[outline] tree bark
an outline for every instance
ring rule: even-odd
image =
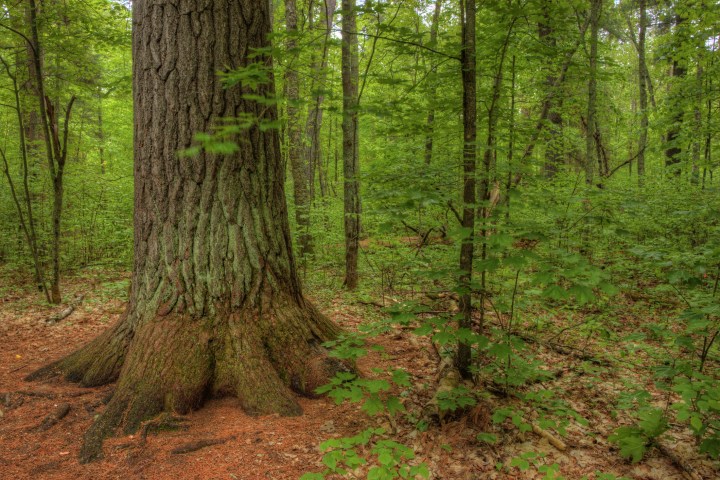
[[[135,184],[134,264],[129,304],[117,324],[76,352],[30,375],[29,380],[61,374],[88,387],[118,381],[115,392],[105,411],[88,430],[80,456],[83,463],[102,457],[102,440],[120,428],[129,433],[163,410],[185,413],[200,406],[209,396],[234,395],[248,413],[296,415],[302,413],[292,391],[309,395],[340,366],[327,360],[320,343],[337,334],[337,328],[303,298],[292,253],[277,129],[261,129],[257,123],[277,121],[277,109],[252,100],[247,94],[274,97],[274,80],[253,89],[237,85],[225,87],[215,74],[219,71],[244,68],[256,61],[271,69],[271,58],[261,55],[248,58],[255,49],[269,47],[270,18],[268,2],[225,0],[183,3],[182,8],[159,0],[137,0],[133,7],[134,172]],[[191,146],[194,132],[209,132],[240,114],[254,116],[257,122],[235,134],[236,152],[225,154],[206,152],[179,158],[177,152]]]
[[[590,23],[590,41],[589,64],[588,94],[586,144],[585,175],[586,183],[590,186],[593,182],[594,169],[595,164],[599,162],[599,157],[597,148],[598,132],[598,123],[596,113],[597,91],[597,53],[599,22],[602,6],[602,0],[591,0]],[[599,173],[602,177],[603,169],[600,163]]]
[[[671,76],[675,81],[669,100],[669,110],[671,117],[670,121],[671,125],[667,132],[666,139],[665,161],[666,169],[675,176],[679,176],[681,172],[680,165],[682,149],[679,144],[679,137],[684,118],[683,96],[681,91],[683,87],[679,84],[686,75],[686,68],[679,52],[675,51],[672,67]],[[675,28],[679,29],[686,19],[678,14],[675,14],[674,18]],[[680,48],[679,39],[675,39],[675,47],[677,51]]]
[[[477,137],[476,116],[476,45],[475,22],[476,9],[475,0],[463,0],[462,7],[462,53],[461,57],[463,96],[463,137],[464,141],[463,156],[463,201],[462,226],[465,230],[461,247],[459,267],[461,272],[459,280],[461,293],[460,297],[461,317],[458,325],[460,329],[469,329],[472,321],[472,285],[476,199],[476,166],[477,150],[476,141]],[[471,354],[471,345],[460,340],[454,363],[464,378],[470,378]]]
[[[562,133],[563,119],[559,111],[562,102],[558,95],[560,83],[557,78],[552,72],[548,72],[545,81],[546,94],[543,110],[547,111],[546,116],[549,122],[548,129],[548,140],[545,153],[544,173],[546,178],[554,178],[562,161]],[[554,28],[551,24],[552,20],[551,4],[549,0],[542,0],[542,21],[538,23],[538,34],[540,42],[553,52],[553,58],[557,47],[557,41]]]
[[[639,145],[639,149],[637,157],[638,184],[643,187],[645,172],[645,150],[647,145],[648,127],[648,116],[647,79],[648,75],[645,57],[645,43],[647,24],[647,15],[646,0],[639,0],[639,5],[640,21],[638,39],[638,75],[639,97],[639,104],[641,119]]]
[[[360,193],[359,164],[358,79],[358,49],[355,4],[355,0],[342,0],[342,75],[343,97],[343,120],[342,124],[343,136],[344,205],[345,257],[346,268],[344,284],[348,290],[354,290],[358,283],[358,261],[361,211]]]
[[[287,100],[287,113],[288,153],[293,181],[293,188],[295,208],[295,214],[298,236],[299,255],[301,259],[312,252],[312,236],[310,232],[310,179],[308,173],[308,162],[303,157],[302,132],[300,127],[298,106],[300,99],[300,84],[297,70],[298,66],[297,43],[297,10],[295,0],[285,0],[285,10],[286,30],[288,35],[287,48],[291,59],[285,71],[285,93]]]

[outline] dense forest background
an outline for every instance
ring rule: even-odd
[[[286,189],[297,262],[307,296],[323,298],[345,287],[342,299],[379,312],[380,325],[402,325],[430,338],[442,358],[468,349],[469,360],[461,371],[476,387],[457,382],[439,397],[443,410],[453,411],[476,403],[482,385],[540,407],[547,430],[576,417],[529,389],[549,374],[528,346],[543,342],[574,355],[588,355],[588,371],[609,361],[630,362],[639,354],[646,368],[640,381],[629,383],[616,402],[631,418],[610,437],[624,457],[637,461],[669,428],[685,428],[700,453],[720,457],[720,385],[718,379],[720,316],[720,200],[716,170],[720,103],[720,5],[702,0],[507,0],[492,2],[425,0],[355,2],[271,0],[274,22],[272,75],[255,64],[226,73],[226,81],[251,86],[274,77],[277,97],[261,99],[279,106],[281,122],[261,128],[280,128],[287,175]],[[133,131],[130,9],[126,3],[98,0],[4,2],[0,22],[0,149],[3,177],[0,189],[0,291],[22,284],[37,287],[38,301],[71,302],[63,287],[65,279],[129,271],[133,264]],[[178,154],[180,163],[200,147],[221,153],[237,148],[221,130],[196,133],[197,144]],[[468,27],[474,30],[475,137],[468,137]],[[362,385],[371,409],[393,411],[393,402]],[[370,328],[345,338],[345,354],[352,357],[372,332]],[[126,279],[104,284],[113,295],[127,295]],[[508,410],[498,409],[492,419],[525,425]],[[358,399],[339,387],[356,380],[346,378],[334,387],[338,398]],[[474,25],[467,18],[469,2],[477,8]],[[595,354],[583,353],[590,339],[598,348]],[[610,344],[616,348],[609,360],[601,354]],[[498,440],[489,433],[478,440],[490,443]],[[573,340],[557,342],[567,332]]]

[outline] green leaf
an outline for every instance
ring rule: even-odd
[[[363,411],[370,415],[375,415],[383,412],[385,408],[383,403],[380,398],[376,395],[372,395],[368,398],[367,398],[362,407]]]
[[[639,462],[643,457],[647,449],[647,439],[641,434],[637,428],[629,427],[620,427],[614,434],[609,437],[609,440],[614,443],[617,443],[620,448],[620,453],[623,458],[631,459],[633,463]]]
[[[701,419],[698,415],[693,415],[690,419],[690,424],[694,431],[696,432],[700,432],[703,428],[703,423]]]
[[[304,473],[300,478],[300,480],[324,480],[325,476],[320,473]]]
[[[511,459],[510,466],[512,467],[516,467],[520,469],[522,471],[528,470],[530,466],[529,462],[526,460],[522,458],[518,457]]]
[[[497,441],[497,437],[495,434],[487,433],[483,432],[476,435],[476,438],[478,441],[490,444],[495,444]]]

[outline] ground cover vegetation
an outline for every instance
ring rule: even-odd
[[[9,446],[0,471],[53,478],[150,472],[165,463],[171,476],[189,467],[162,456],[184,435],[216,434],[171,451],[179,455],[221,452],[197,477],[339,478],[714,478],[720,473],[720,197],[715,171],[718,140],[720,8],[716,2],[667,0],[356,1],[182,2],[83,0],[29,0],[4,4],[0,17],[0,275],[0,330],[8,339],[0,357],[0,439]],[[251,453],[257,446],[241,437],[265,429],[309,450],[266,445],[270,468],[231,458],[230,447]],[[200,406],[224,396],[235,399],[241,426],[215,425],[198,433]],[[57,422],[69,423],[75,439],[61,447],[79,455],[43,463],[22,448],[31,440],[55,449]],[[316,416],[292,425],[318,432],[287,432],[272,414],[295,415]]]

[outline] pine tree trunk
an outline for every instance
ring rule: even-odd
[[[201,406],[208,396],[235,395],[249,414],[281,413],[288,416],[302,413],[293,393],[310,394],[339,367],[327,359],[320,343],[334,336],[338,329],[303,298],[293,260],[284,190],[284,178],[277,130],[249,127],[234,138],[240,150],[230,154],[201,153],[190,157],[179,157],[177,152],[190,146],[195,132],[207,132],[227,118],[243,113],[267,121],[277,121],[277,110],[242,96],[250,90],[236,86],[225,88],[215,73],[230,68],[242,68],[255,61],[271,67],[269,56],[247,57],[255,49],[269,46],[269,3],[249,0],[216,0],[206,7],[193,3],[181,9],[162,1],[138,0],[133,5],[135,206],[134,265],[129,305],[118,323],[82,349],[30,375],[31,380],[60,374],[89,387],[119,380],[113,396],[105,411],[86,433],[80,461],[90,461],[102,456],[102,440],[119,428],[132,433],[143,421],[165,410],[182,414]],[[272,81],[253,92],[273,97]]]

